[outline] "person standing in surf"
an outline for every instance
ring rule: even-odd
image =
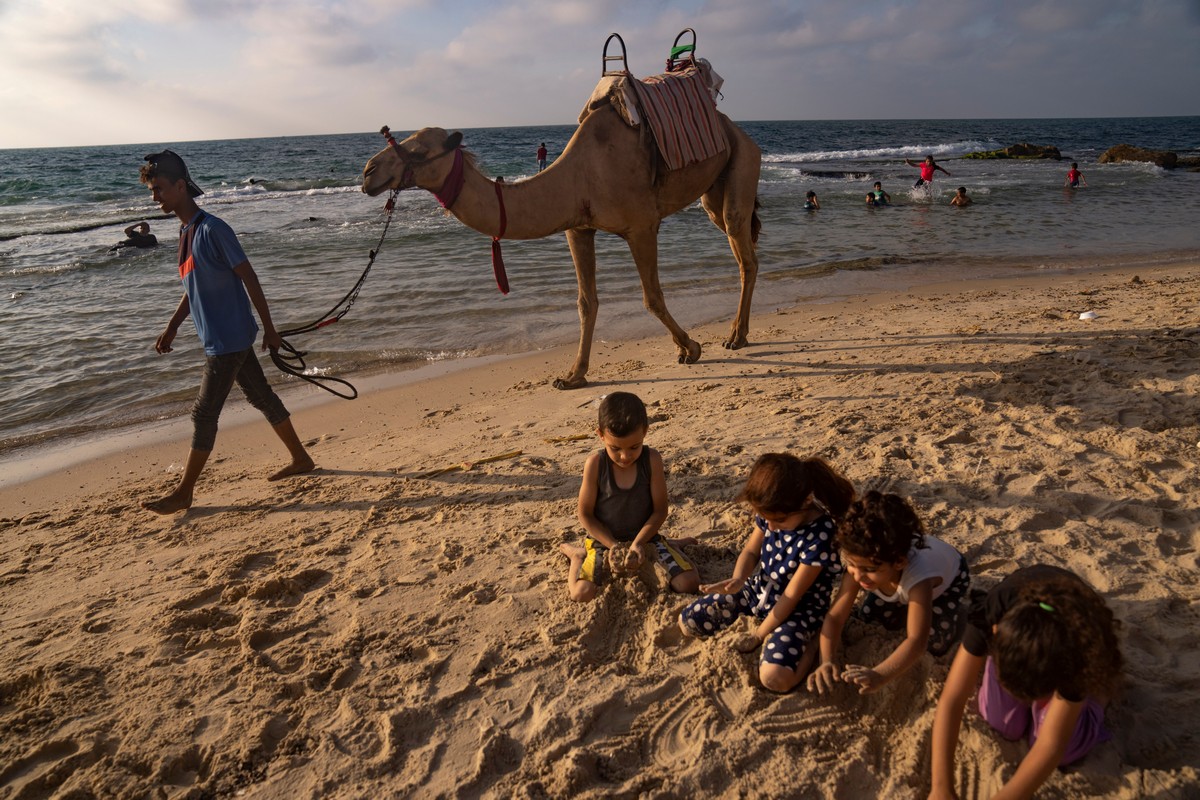
[[[951,174],[946,170],[935,162],[932,154],[926,156],[923,162],[917,163],[909,159],[905,159],[906,164],[920,169],[921,174],[914,184],[914,188],[918,188],[928,183],[932,183],[936,171],[941,171],[949,177]]]
[[[1072,162],[1070,169],[1067,174],[1065,179],[1064,186],[1068,188],[1078,188],[1081,186],[1088,186],[1082,172],[1078,168],[1078,162]]]
[[[179,275],[185,291],[167,326],[154,343],[159,354],[172,353],[172,343],[181,324],[191,315],[205,350],[206,363],[197,399],[192,409],[193,433],[191,448],[180,482],[172,492],[158,499],[142,502],[142,507],[159,514],[171,514],[191,507],[195,485],[214,446],[220,412],[235,381],[251,404],[263,413],[290,454],[291,463],[269,476],[269,481],[311,471],[316,466],[296,434],[287,409],[268,383],[253,348],[258,330],[250,307],[257,311],[263,327],[263,349],[277,350],[283,343],[273,324],[263,289],[233,230],[224,221],[200,209],[194,200],[204,192],[194,183],[182,158],[170,150],[147,155],[139,175],[164,213],[175,215],[181,222],[178,255]]]

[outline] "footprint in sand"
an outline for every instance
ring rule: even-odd
[[[21,798],[57,796],[55,791],[78,771],[89,767],[102,759],[113,756],[117,750],[116,744],[101,737],[86,749],[73,739],[61,739],[43,743],[24,756],[18,758],[0,768],[0,788],[8,792],[4,797]]]
[[[207,780],[210,772],[212,760],[212,752],[204,749],[197,745],[193,745],[180,754],[163,757],[156,771],[157,782],[168,786],[190,787]]]
[[[298,604],[306,594],[329,583],[333,577],[332,573],[321,569],[306,569],[289,576],[275,576],[252,586],[246,595],[252,599],[262,601],[275,606],[290,606]]]

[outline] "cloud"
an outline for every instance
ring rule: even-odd
[[[0,4],[0,146],[77,144],[79,135],[99,142],[209,138],[371,130],[386,121],[398,130],[428,125],[471,127],[572,122],[601,73],[601,49],[609,32],[623,34],[630,68],[638,76],[660,71],[675,35],[687,26],[696,29],[699,50],[726,79],[722,109],[736,119],[1198,114],[1200,99],[1180,83],[1200,72],[1200,17],[1195,0],[1013,0],[1001,6],[958,0],[883,0],[865,5],[786,0],[464,0],[452,5],[425,0],[209,0],[60,0],[54,3]],[[149,107],[121,113],[135,97]]]

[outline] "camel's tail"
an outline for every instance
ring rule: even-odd
[[[757,212],[761,205],[757,195],[754,204],[754,209],[751,220],[751,235],[752,243],[757,244],[762,226],[761,220]]]

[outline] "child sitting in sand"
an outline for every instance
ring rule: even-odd
[[[874,693],[914,666],[926,650],[935,655],[946,654],[962,634],[970,577],[965,558],[952,546],[925,533],[922,522],[908,501],[897,495],[872,491],[854,503],[838,528],[837,544],[845,571],[839,592],[825,620],[820,635],[820,664],[807,679],[807,689],[823,694],[840,681],[857,685],[861,694]],[[890,655],[874,667],[851,665],[840,668],[834,662],[844,627],[852,612],[861,589],[867,591],[857,615],[866,621],[880,624],[889,630],[906,630],[906,638]]]
[[[737,560],[731,578],[699,588],[708,594],[685,608],[680,614],[680,627],[688,635],[709,636],[733,624],[742,615],[758,620],[754,633],[736,646],[745,653],[762,645],[758,678],[765,689],[787,693],[802,681],[814,661],[817,648],[810,646],[820,629],[842,569],[833,543],[836,523],[855,498],[852,484],[819,458],[801,459],[789,454],[771,453],[760,457],[753,466],[739,500],[747,503],[755,515],[753,530]]]
[[[564,543],[559,548],[570,560],[568,586],[571,600],[586,601],[594,598],[606,567],[620,571],[636,571],[650,554],[668,571],[672,590],[695,593],[699,586],[699,574],[678,548],[680,544],[694,543],[695,539],[669,540],[657,533],[668,515],[668,499],[663,462],[659,452],[642,444],[648,429],[648,417],[644,403],[636,395],[626,392],[614,392],[604,397],[599,408],[597,433],[605,447],[586,458],[578,501],[578,518],[587,533],[582,547]],[[627,552],[618,549],[628,542]]]
[[[964,187],[958,187],[955,195],[950,202],[951,205],[960,207],[970,205],[973,201],[967,194],[967,189]]]
[[[979,685],[978,703],[981,716],[1006,739],[1014,740],[1028,734],[1030,748],[1002,791],[1003,796],[1030,797],[1058,766],[1074,762],[1111,736],[1103,725],[1105,703],[1114,696],[1121,681],[1122,661],[1116,634],[1118,623],[1102,598],[1084,581],[1067,570],[1045,564],[1017,569],[971,607],[962,644],[953,661],[935,712],[932,739],[932,798],[954,798],[954,756],[966,701]]]

